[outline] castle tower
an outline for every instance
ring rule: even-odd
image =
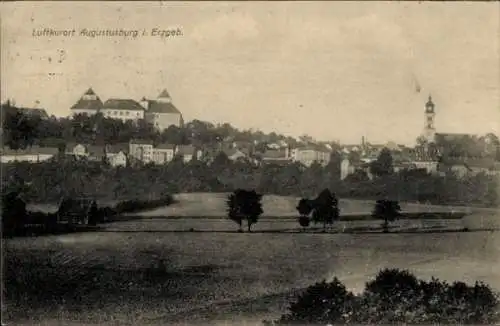
[[[157,99],[158,102],[167,103],[171,103],[172,101],[170,95],[166,89],[164,89],[160,94]]]
[[[432,100],[432,97],[429,95],[428,101],[425,105],[425,125],[423,135],[425,139],[426,139],[428,143],[434,142],[436,132],[434,122],[435,124],[435,105]]]
[[[92,88],[89,88],[84,94],[82,97],[83,100],[89,100],[87,101],[97,100],[97,96],[93,90]]]

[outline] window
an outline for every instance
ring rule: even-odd
[[[126,111],[125,114],[126,115],[128,116],[129,115],[129,111]]]
[[[119,114],[121,117],[123,115],[123,111],[120,111]]]
[[[117,115],[117,111],[113,111],[113,115],[117,116],[115,115]]]

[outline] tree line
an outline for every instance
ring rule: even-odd
[[[187,123],[180,127],[173,125],[163,130],[158,130],[150,123],[143,120],[133,121],[125,121],[105,117],[99,113],[90,116],[79,114],[71,118],[66,117],[60,118],[51,115],[47,120],[35,115],[27,115],[9,102],[1,104],[2,113],[3,139],[4,143],[13,149],[25,148],[34,145],[49,147],[63,147],[68,142],[74,142],[98,145],[108,144],[127,143],[132,139],[142,139],[151,141],[155,143],[170,143],[176,145],[184,145],[191,144],[197,146],[204,146],[217,144],[226,139],[230,139],[235,141],[258,142],[257,149],[263,150],[266,143],[272,143],[280,141],[286,141],[292,145],[297,142],[296,138],[283,136],[273,132],[267,133],[256,130],[239,130],[227,123],[219,124],[196,120]]]
[[[498,178],[484,174],[459,178],[455,175],[435,176],[422,171],[405,170],[377,177],[371,180],[362,172],[356,173],[343,180],[340,179],[340,166],[331,161],[326,167],[315,163],[309,167],[294,163],[283,166],[277,165],[269,165],[257,166],[247,162],[231,162],[224,153],[220,153],[211,164],[196,160],[185,163],[179,157],[165,165],[153,165],[115,168],[96,162],[82,162],[64,158],[35,164],[23,162],[2,164],[2,192],[6,193],[13,190],[20,191],[27,201],[48,203],[57,202],[65,195],[89,195],[104,200],[141,199],[159,198],[163,195],[184,192],[226,192],[238,189],[255,190],[259,193],[311,198],[327,187],[343,198],[374,199],[388,198],[400,201],[416,201],[437,204],[495,206],[499,205],[498,196]]]

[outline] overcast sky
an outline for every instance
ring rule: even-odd
[[[319,139],[339,140],[344,143],[357,143],[364,136],[371,142],[392,141],[411,144],[421,132],[424,124],[423,107],[430,92],[436,104],[436,127],[440,132],[498,133],[500,124],[500,3],[446,2],[441,3],[377,2],[296,2],[212,3],[206,2],[142,3],[98,2],[84,3],[13,2],[2,5],[2,101],[13,97],[19,105],[32,106],[36,100],[52,114],[63,116],[89,86],[104,100],[113,97],[139,99],[143,96],[154,98],[164,88],[168,89],[174,102],[187,120],[196,119],[218,122],[228,122],[239,128],[252,128],[292,135],[308,134]],[[148,36],[134,38],[116,37],[33,37],[33,31],[45,28],[62,29],[97,29],[116,28],[144,30],[181,28],[183,36],[167,38]]]

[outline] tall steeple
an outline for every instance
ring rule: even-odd
[[[436,131],[435,130],[434,119],[435,121],[435,104],[433,103],[431,95],[429,95],[427,103],[425,105],[425,123],[423,135],[427,141],[429,143],[430,143],[434,142],[435,136]]]

